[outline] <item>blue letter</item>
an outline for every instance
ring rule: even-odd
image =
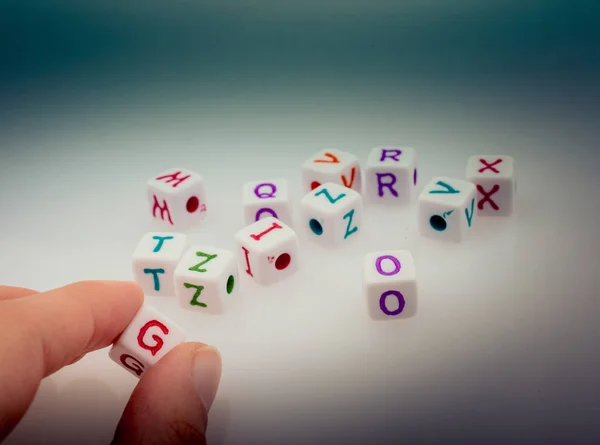
[[[347,195],[344,193],[341,194],[335,198],[333,198],[330,194],[326,188],[322,189],[322,190],[315,194],[315,196],[320,196],[318,195],[324,194],[329,201],[329,202],[333,204],[339,200]]]
[[[154,283],[154,290],[159,292],[160,288],[160,284],[158,276],[158,274],[164,274],[165,270],[161,268],[162,269],[149,269],[147,268],[142,271],[146,274],[151,274],[153,275]]]
[[[428,193],[433,194],[455,194],[460,193],[460,191],[455,189],[450,185],[444,182],[440,181],[439,181],[435,184],[447,189],[445,190],[432,190]]]
[[[468,208],[465,208],[465,213],[469,227],[471,227],[472,219],[473,217],[475,200],[474,198],[471,203],[471,208],[470,215]]]
[[[343,219],[348,219],[348,222],[344,239],[356,232],[357,232],[358,228],[357,226],[351,229],[350,228],[355,210],[353,209],[344,215]]]
[[[173,239],[173,236],[163,236],[165,237],[158,236],[154,236],[151,238],[158,241],[158,243],[154,249],[153,252],[159,252],[165,240],[168,240]]]

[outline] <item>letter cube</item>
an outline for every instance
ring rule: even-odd
[[[147,186],[151,214],[156,221],[167,227],[180,230],[186,230],[196,227],[205,216],[207,210],[206,205],[204,181],[201,176],[188,170],[176,168],[164,172],[149,180]]]
[[[242,199],[243,203],[245,225],[249,225],[265,217],[273,217],[278,219],[288,225],[292,225],[292,212],[288,189],[288,181],[285,179],[275,179],[273,180],[257,181],[245,183],[243,187]]]
[[[469,158],[466,170],[466,174],[467,180],[474,183],[478,193],[477,204],[477,213],[482,216],[509,216],[513,213],[515,200],[516,188],[516,184],[514,166],[514,159],[509,156],[493,156],[477,155]]]
[[[477,195],[475,186],[468,181],[443,177],[435,177],[427,184],[419,196],[418,225],[420,233],[428,238],[458,242],[463,240],[468,234],[476,219],[475,204]]]
[[[302,221],[310,237],[323,245],[330,246],[336,246],[357,235],[362,221],[362,211],[363,207],[361,195],[357,192],[341,185],[332,183],[325,183],[303,197],[300,204],[300,209]]]
[[[183,330],[153,307],[144,303],[128,326],[111,348],[109,352],[109,357],[136,377],[140,377],[172,349],[185,341],[185,335]]]
[[[259,284],[268,285],[282,280],[294,274],[298,267],[298,239],[295,231],[279,220],[271,217],[261,219],[237,232],[235,238],[238,244],[238,256],[240,266],[248,276],[252,277]]]
[[[181,306],[185,309],[200,311],[215,314],[223,313],[223,299],[234,294],[238,287],[238,268],[235,255],[229,251],[210,246],[199,245],[190,247],[183,256],[176,269],[174,275],[175,292]]]
[[[417,311],[417,291],[416,270],[413,258],[410,252],[406,250],[375,252],[367,254],[364,259],[363,284],[363,291],[367,302],[368,314],[373,320],[382,320],[403,319],[413,317]]]
[[[413,199],[415,187],[417,183],[417,157],[415,149],[411,147],[376,147],[371,150],[366,163],[365,194],[368,202],[386,204],[390,203],[397,204],[407,204]]]
[[[144,235],[138,244],[133,255],[133,272],[135,281],[141,286],[146,295],[175,296],[173,280],[176,267],[187,247],[188,240],[187,235],[179,233],[151,232]]]
[[[336,183],[352,189],[361,194],[362,188],[361,169],[359,161],[357,157],[349,153],[343,151],[332,149],[326,149],[319,152],[306,161],[302,167],[303,188],[305,194],[311,191],[326,183]]]

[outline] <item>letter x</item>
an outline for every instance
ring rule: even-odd
[[[480,159],[479,161],[485,166],[478,170],[480,174],[481,173],[488,169],[492,170],[495,173],[500,173],[500,171],[493,167],[496,165],[502,162],[502,159],[498,159],[490,164],[484,159]]]
[[[477,185],[477,189],[483,197],[478,203],[478,209],[483,210],[485,202],[489,202],[490,206],[495,210],[499,210],[498,205],[490,197],[497,192],[500,188],[498,184],[495,184],[492,188],[488,193],[481,185]]]

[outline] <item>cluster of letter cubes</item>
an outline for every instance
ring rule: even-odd
[[[205,185],[200,175],[184,169],[171,169],[147,181],[151,215],[171,231],[148,233],[140,241],[133,255],[134,276],[147,295],[175,296],[183,308],[215,314],[223,313],[223,302],[239,289],[239,273],[244,273],[259,283],[266,285],[285,279],[297,271],[298,239],[295,230],[287,179],[273,179],[243,184],[242,199],[245,227],[236,233],[237,251],[233,252],[207,245],[189,245],[185,231],[198,226],[207,212]],[[363,171],[357,156],[338,150],[322,150],[302,165],[303,196],[299,204],[301,226],[316,242],[328,246],[337,246],[358,235],[362,222],[363,203],[392,205],[409,203],[414,199],[417,182],[417,155],[412,147],[376,147],[371,150]],[[509,216],[513,211],[516,187],[513,158],[506,156],[472,156],[467,162],[465,179],[434,177],[423,189],[418,198],[418,228],[423,237],[459,242],[467,236],[477,217],[483,215]],[[414,262],[409,250],[392,250],[367,254],[364,260],[363,285],[369,316],[377,320],[407,318],[415,316],[417,305],[417,282]],[[139,376],[185,338],[182,330],[151,307],[145,304],[110,352],[111,357],[135,375]]]

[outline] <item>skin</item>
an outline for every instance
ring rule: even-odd
[[[88,353],[111,345],[125,329],[143,303],[143,292],[135,283],[102,281],[89,281],[77,283],[42,293],[18,287],[0,286],[0,364],[0,436],[0,441],[4,440],[21,420],[34,398],[42,379],[79,360]],[[144,374],[133,392],[116,429],[113,444],[206,444],[207,416],[219,383],[221,368],[221,359],[217,350],[202,343],[185,343],[170,351],[154,366]],[[198,382],[195,386],[192,376],[194,360],[216,362],[215,379],[205,383],[211,396],[204,402],[198,395]]]

